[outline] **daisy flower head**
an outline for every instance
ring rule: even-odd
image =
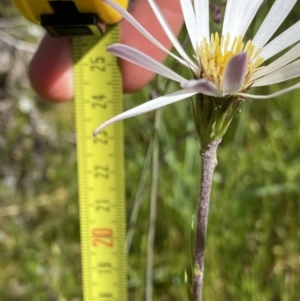
[[[266,86],[286,81],[300,76],[300,20],[289,28],[271,40],[271,38],[295,5],[299,0],[275,0],[267,15],[252,40],[245,40],[245,34],[264,0],[228,0],[226,5],[222,33],[210,33],[209,24],[209,0],[180,0],[184,20],[194,53],[188,55],[174,34],[154,0],[147,0],[162,28],[172,43],[178,54],[174,54],[167,49],[126,11],[112,0],[103,0],[103,2],[115,9],[131,24],[155,45],[170,55],[181,64],[191,71],[191,77],[187,79],[138,50],[123,44],[115,44],[108,47],[108,51],[119,57],[141,66],[165,77],[178,82],[182,89],[178,91],[153,99],[110,119],[95,130],[95,134],[114,122],[139,115],[196,95],[192,102],[195,123],[197,132],[202,144],[206,145],[224,135],[240,101],[247,98],[258,99],[266,99],[275,97],[291,91],[300,88],[300,83],[269,95],[263,95],[247,94],[248,90],[254,87]],[[287,48],[291,48],[270,64],[266,65],[266,61]]]

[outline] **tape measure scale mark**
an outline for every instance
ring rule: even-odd
[[[77,141],[78,175],[82,254],[83,283],[84,301],[96,300],[101,301],[113,300],[126,301],[127,297],[125,249],[125,208],[124,187],[123,132],[121,123],[113,125],[93,140],[92,133],[99,123],[122,111],[122,81],[116,58],[106,52],[106,46],[119,41],[119,30],[117,26],[110,31],[107,31],[101,41],[96,36],[73,37],[73,53],[75,65],[74,71],[75,87],[75,105]],[[38,24],[42,23],[53,36],[96,34],[101,33],[97,27],[99,15],[106,16],[102,20],[107,23],[116,23],[121,17],[116,18],[115,11],[110,8],[106,11],[99,8],[101,1],[85,0],[61,1],[33,0],[13,0],[18,9],[31,21]],[[128,0],[117,0],[125,9],[128,5]],[[95,11],[96,5],[100,12]]]
[[[96,38],[74,38],[74,60],[77,62],[75,66],[76,112],[77,134],[79,143],[78,148],[78,167],[80,199],[83,281],[84,297],[85,301],[96,300],[127,300],[126,265],[124,249],[125,231],[124,175],[122,125],[118,124],[107,129],[93,140],[92,133],[97,124],[122,111],[122,85],[120,72],[116,58],[106,52],[106,46],[119,41],[119,29],[115,28],[99,42]]]
[[[119,256],[125,256],[122,253],[124,249],[123,244],[118,248],[119,253],[115,252],[103,262],[103,253],[101,256],[101,260],[93,260],[93,256],[97,257],[96,253],[90,251],[90,247],[83,247],[83,269],[88,271],[87,275],[84,272],[84,289],[91,292],[85,294],[85,299],[90,298],[96,294],[92,292],[95,290],[95,286],[98,286],[97,283],[102,282],[103,286],[107,283],[116,283],[116,277],[114,280],[107,278],[101,281],[95,273],[97,269],[97,265],[100,270],[98,272],[107,274],[109,271],[106,267],[110,266],[110,269],[120,273],[117,275],[117,281],[118,285],[107,289],[109,290],[107,291],[100,290],[97,295],[102,297],[100,298],[106,298],[110,296],[114,296],[113,292],[120,288],[120,283],[124,283],[125,292],[121,293],[125,298],[118,300],[126,300],[126,277],[124,280],[124,275],[126,275],[126,269],[124,266],[124,261],[116,260],[119,262],[110,259],[116,255],[118,260]],[[90,224],[91,222],[94,223],[95,219],[91,220],[87,220],[84,216],[82,219],[87,221],[86,225],[82,224],[82,244],[87,246],[90,242],[84,238],[88,232],[92,231],[93,237],[93,245],[103,244],[108,246],[108,247],[112,246],[112,239],[113,234],[110,228],[94,228],[91,231]],[[86,118],[86,113],[84,109],[90,110],[90,107],[87,108],[86,105],[90,105],[92,104],[86,101],[85,93],[76,92],[78,96],[82,96],[84,100],[84,104],[82,105],[80,110],[82,114],[85,121],[90,120],[91,122],[91,118]],[[102,177],[107,178],[109,169],[107,168],[101,168],[101,165],[96,167],[95,171],[99,174],[97,175]],[[87,65],[79,66],[84,69],[84,70],[79,71],[78,78],[81,82],[81,83],[87,81],[84,77],[84,71],[87,67]],[[117,216],[117,220],[108,221],[114,225],[118,225],[118,221],[120,221],[120,216],[125,215],[121,208],[119,207],[121,211]],[[116,232],[125,236],[124,230],[125,228],[125,223],[117,227]],[[114,196],[119,199],[124,198],[121,187],[121,191]],[[114,154],[110,152],[108,155],[114,157],[116,153],[121,147],[117,146],[116,145]],[[82,206],[80,210],[83,215],[88,214],[88,210]],[[85,187],[89,187],[89,183],[84,182],[80,184]],[[85,43],[78,45],[81,47],[88,47],[89,45]],[[104,203],[106,202],[102,200],[98,200],[97,205],[101,205],[100,202]],[[80,197],[82,203],[84,201],[84,197],[83,193]],[[86,139],[92,138],[90,135],[86,135]],[[110,137],[114,138],[117,133],[115,133]],[[82,85],[86,89],[90,88],[88,86]],[[93,203],[88,207],[92,207],[95,205]],[[116,183],[120,189],[120,183]],[[124,267],[123,272],[121,269],[122,265]],[[102,143],[107,142],[107,140],[103,140]],[[120,163],[115,164],[120,167]],[[79,129],[77,134],[80,136]],[[90,173],[93,173],[93,170],[90,170]],[[89,189],[89,194],[91,193],[91,189]],[[86,252],[86,256],[84,256],[84,252]],[[103,267],[107,269],[100,269]],[[91,269],[93,272],[91,276]],[[93,152],[88,155],[94,154]],[[119,132],[117,129],[115,132]],[[81,172],[79,169],[79,175]],[[77,156],[80,158],[80,155]],[[111,188],[115,189],[114,187]]]

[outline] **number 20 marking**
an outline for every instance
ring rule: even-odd
[[[95,247],[99,247],[101,244],[109,247],[113,247],[114,246],[113,235],[113,230],[109,228],[95,228],[93,229],[92,230],[92,237],[93,237],[92,241],[92,245]]]

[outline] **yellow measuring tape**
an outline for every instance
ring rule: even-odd
[[[75,63],[75,101],[77,144],[79,187],[82,258],[84,301],[97,300],[101,301],[116,300],[123,301],[127,300],[126,265],[124,249],[125,235],[124,170],[123,132],[122,123],[118,123],[101,132],[95,139],[91,138],[93,130],[102,122],[122,111],[122,87],[121,76],[116,57],[106,52],[106,46],[119,41],[119,28],[118,25],[100,40],[92,36],[88,37],[77,37],[73,39],[73,52]]]
[[[127,301],[126,265],[125,252],[125,214],[123,144],[123,132],[122,123],[118,123],[99,133],[94,140],[92,133],[97,126],[111,117],[122,112],[122,80],[117,59],[106,51],[107,46],[120,41],[119,26],[115,26],[101,37],[102,33],[98,26],[98,16],[107,24],[114,24],[120,20],[121,16],[99,0],[50,1],[46,0],[12,0],[18,9],[30,20],[44,26],[51,35],[56,36],[66,35],[73,36],[73,47],[75,90],[75,106],[77,141],[78,175],[82,258],[83,288],[84,301]],[[129,0],[116,0],[122,7],[127,8]]]

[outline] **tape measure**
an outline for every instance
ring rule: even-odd
[[[75,79],[75,100],[79,193],[83,281],[84,301],[111,301],[109,300],[127,301],[127,296],[125,247],[125,208],[124,191],[123,132],[122,123],[118,123],[101,132],[93,140],[92,133],[97,125],[122,111],[122,80],[116,57],[106,51],[107,46],[119,41],[119,27],[115,26],[110,32],[100,39],[93,36],[73,38],[73,53],[75,65],[74,75]]]
[[[25,17],[32,22],[44,26],[42,20],[44,15],[47,15],[51,20],[51,16],[54,24],[49,24],[52,26],[61,26],[65,28],[66,22],[72,21],[77,26],[83,21],[86,26],[87,17],[89,20],[89,15],[94,14],[97,18],[99,17],[103,23],[110,24],[114,24],[118,22],[122,19],[122,16],[106,4],[99,0],[68,0],[64,1],[56,0],[11,0],[14,4]],[[129,5],[129,0],[114,0],[125,9],[127,9]],[[61,19],[59,15],[65,15]],[[72,16],[77,14],[76,19]],[[62,23],[60,25],[56,22]]]
[[[50,1],[46,0],[12,0],[19,10],[30,20],[41,25],[53,36],[73,36],[73,47],[75,90],[75,109],[77,140],[78,177],[79,193],[83,288],[84,301],[127,301],[126,261],[125,256],[125,218],[123,128],[120,122],[109,127],[93,138],[92,133],[99,124],[122,112],[122,80],[117,59],[106,51],[107,46],[120,41],[119,25],[114,25],[104,34],[98,25],[99,17],[107,24],[114,24],[122,18],[118,13],[99,0]],[[127,9],[130,0],[116,0],[120,5]]]

